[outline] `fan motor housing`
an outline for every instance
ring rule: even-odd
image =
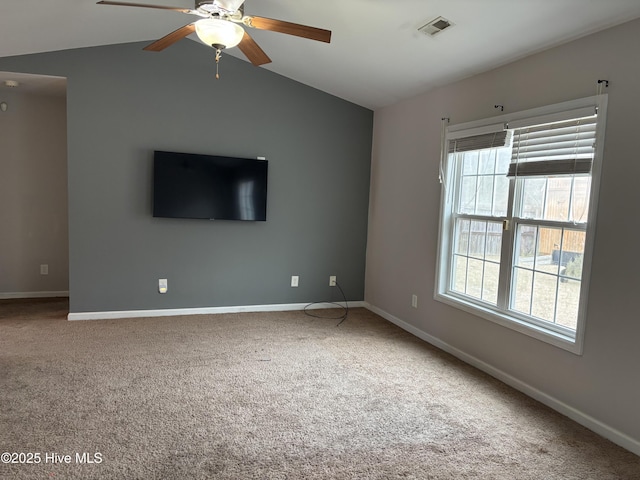
[[[232,14],[237,12],[242,9],[242,6],[245,0],[194,0],[195,6],[195,10],[212,14]]]

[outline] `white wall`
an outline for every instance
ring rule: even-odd
[[[38,296],[54,294],[64,294],[68,289],[67,157],[66,152],[66,101],[64,97],[46,96],[15,93],[4,90],[0,99],[8,104],[8,111],[0,113],[0,298]],[[41,264],[48,265],[49,275],[40,275]]]
[[[640,362],[640,319],[635,302],[638,297],[640,266],[640,224],[634,216],[640,201],[640,163],[636,131],[640,118],[640,20],[636,20],[447,86],[375,112],[365,300],[389,317],[405,322],[415,331],[445,343],[465,355],[485,363],[488,369],[512,377],[514,381],[562,406],[591,427],[599,424],[618,443],[640,453],[640,384],[638,373]],[[438,169],[442,117],[450,117],[452,125],[501,114],[493,105],[503,104],[507,113],[594,95],[598,79],[610,80],[606,137],[584,351],[580,357],[433,300],[440,200]],[[419,309],[411,309],[411,294],[419,295]]]

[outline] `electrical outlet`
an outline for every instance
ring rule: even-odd
[[[167,279],[159,279],[158,284],[158,292],[162,294],[167,293],[168,289],[168,284]]]
[[[291,287],[298,287],[299,283],[299,276],[292,276],[291,279]]]
[[[417,295],[413,294],[412,297],[411,305],[413,308],[417,308],[418,306],[418,299]]]
[[[48,275],[48,264],[41,264],[40,267],[40,274],[43,275]]]
[[[329,285],[330,286],[336,286],[337,281],[337,277],[335,276],[330,276]]]

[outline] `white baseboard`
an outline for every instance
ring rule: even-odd
[[[69,297],[69,291],[42,291],[40,292],[6,292],[4,293],[0,292],[0,299],[11,299],[34,298],[46,298]]]
[[[191,315],[232,313],[251,312],[286,311],[301,310],[306,308],[311,309],[336,308],[336,304],[342,306],[344,302],[338,302],[334,303],[312,303],[255,305],[243,306],[213,307],[145,310],[113,311],[91,312],[68,313],[68,320],[95,320],[168,316]],[[348,301],[349,308],[365,307],[365,302],[358,301]]]
[[[587,428],[635,454],[640,456],[640,441],[629,436],[617,430],[532,386],[477,358],[464,352],[433,336],[371,304],[364,302],[366,308],[421,339],[471,365],[566,416]]]

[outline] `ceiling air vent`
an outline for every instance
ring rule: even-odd
[[[443,17],[438,17],[425,25],[417,30],[429,36],[434,36],[439,33],[453,25],[451,22]]]

